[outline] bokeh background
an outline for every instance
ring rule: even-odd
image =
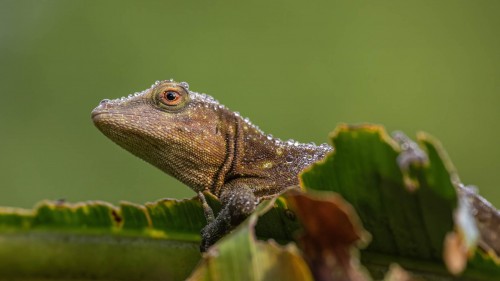
[[[115,145],[94,128],[89,113],[102,98],[117,98],[149,87],[154,81],[171,78],[189,82],[193,90],[209,93],[230,108],[248,117],[265,131],[283,139],[293,138],[305,142],[325,142],[329,132],[339,123],[371,122],[385,125],[389,131],[400,129],[413,137],[418,130],[427,131],[441,140],[456,167],[463,182],[477,185],[482,194],[499,207],[500,140],[500,1],[309,1],[161,1],[110,1],[0,0],[0,206],[31,207],[41,199],[65,199],[75,201],[99,199],[115,203],[124,200],[140,203],[166,197],[189,197],[195,194],[190,189]]]

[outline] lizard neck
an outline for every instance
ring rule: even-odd
[[[265,134],[248,120],[240,117],[238,113],[229,112],[229,116],[221,118],[228,129],[226,133],[226,157],[217,177],[212,190],[215,194],[219,194],[222,187],[226,184],[243,183],[253,189],[256,196],[276,195],[286,187],[298,184],[298,174],[306,167],[323,158],[332,148],[325,144],[318,146],[314,144],[302,144],[292,140],[284,141]]]

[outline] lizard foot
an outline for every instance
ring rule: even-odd
[[[208,223],[201,231],[202,240],[199,251],[204,252],[212,245],[238,225],[254,211],[258,201],[251,190],[246,185],[240,185],[226,192],[220,197],[223,204],[223,208],[215,218],[208,222],[208,215],[207,218]]]
[[[201,236],[202,240],[200,246],[200,252],[206,252],[210,246],[214,244],[227,233],[231,230],[231,226],[229,212],[228,208],[223,208],[217,217],[211,222],[206,225],[201,231]]]

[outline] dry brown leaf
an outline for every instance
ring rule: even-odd
[[[325,193],[320,196],[315,196],[296,191],[293,191],[286,195],[293,211],[295,211],[304,228],[304,232],[300,238],[300,245],[315,277],[315,280],[327,281],[328,280],[353,280],[360,281],[369,280],[365,271],[360,268],[355,245],[367,244],[370,236],[363,228],[359,219],[354,209],[340,195],[328,193]]]

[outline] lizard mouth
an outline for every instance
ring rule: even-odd
[[[100,109],[96,108],[91,113],[91,118],[92,118],[94,122],[101,120],[104,120],[111,119],[116,116],[138,116],[135,114],[125,114],[120,112],[104,110],[104,111]]]
[[[93,121],[95,123],[104,119],[106,119],[106,115],[107,116],[111,115],[111,112],[100,110],[102,109],[95,108],[91,113],[91,118]]]
[[[91,112],[91,118],[93,119],[97,119],[95,118],[103,113],[103,112],[98,111],[94,110]]]

